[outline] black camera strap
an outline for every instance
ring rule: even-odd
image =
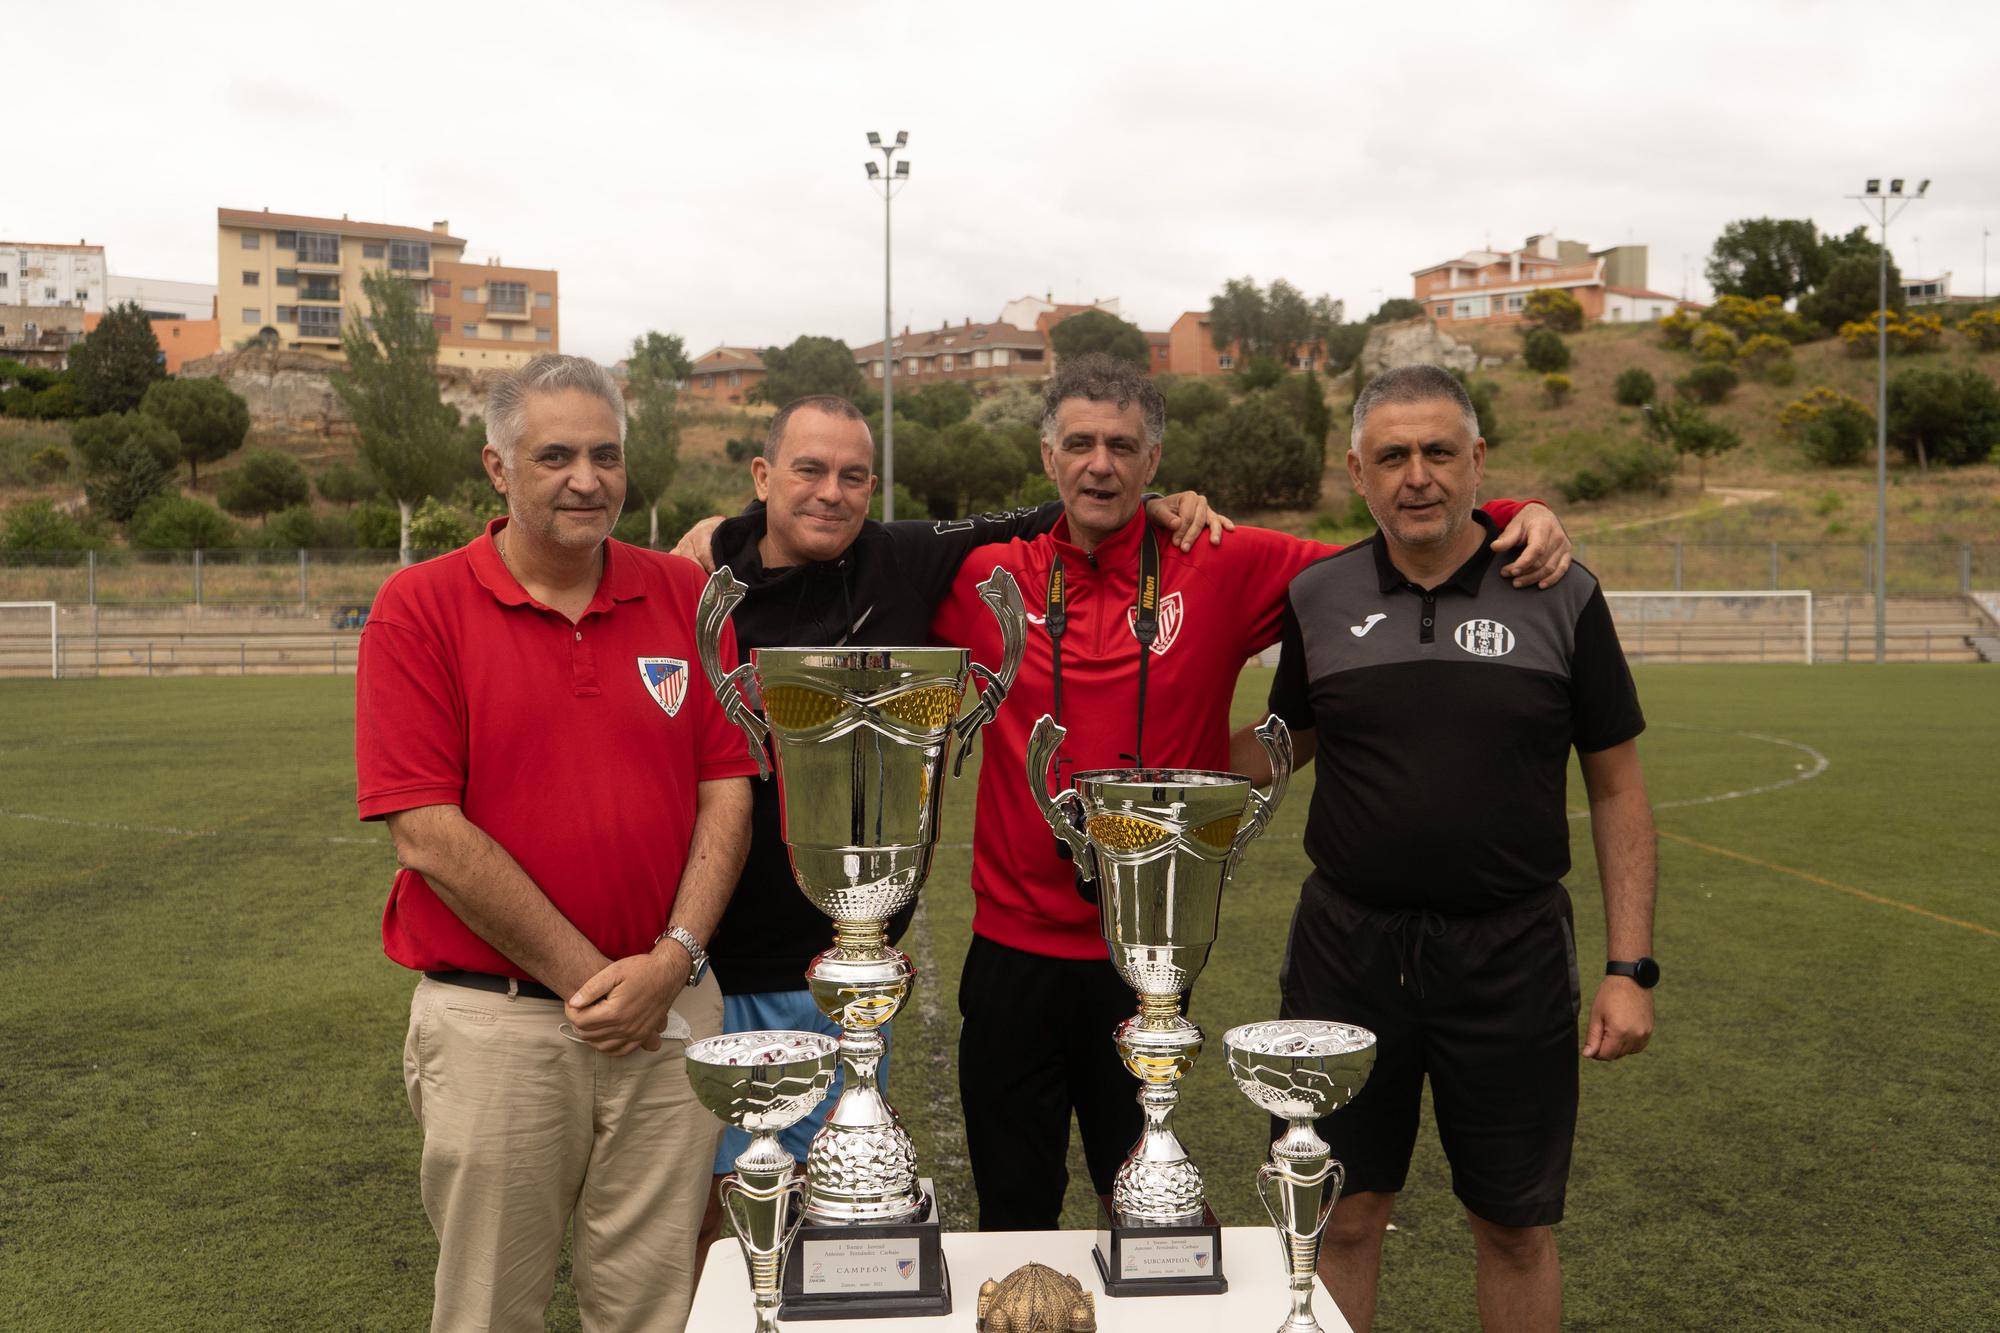
[[[1143,735],[1149,658],[1158,634],[1160,590],[1160,553],[1154,528],[1148,520],[1143,530],[1136,604],[1132,629],[1140,647],[1138,683],[1138,709],[1134,752],[1123,756],[1135,767],[1143,767]],[[1054,718],[1060,726],[1062,719],[1062,640],[1067,628],[1066,598],[1067,594],[1066,575],[1061,555],[1053,556],[1045,597],[1045,626],[1052,641]]]

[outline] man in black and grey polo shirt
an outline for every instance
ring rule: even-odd
[[[1427,1075],[1441,1140],[1476,1240],[1479,1309],[1485,1329],[1557,1329],[1562,1279],[1551,1225],[1561,1218],[1577,1108],[1579,984],[1569,896],[1560,882],[1571,866],[1565,792],[1568,750],[1578,750],[1603,886],[1611,971],[1596,993],[1582,1055],[1608,1061],[1644,1048],[1652,1030],[1651,926],[1656,842],[1635,742],[1644,722],[1602,592],[1581,565],[1552,590],[1518,589],[1499,573],[1491,523],[1473,509],[1485,457],[1475,412],[1457,380],[1422,365],[1389,372],[1371,382],[1356,401],[1349,471],[1381,531],[1306,569],[1291,584],[1271,708],[1291,726],[1300,757],[1318,755],[1306,838],[1311,865],[1280,973],[1284,1015],[1359,1023],[1379,1036],[1375,1071],[1355,1101],[1319,1127],[1346,1168],[1346,1188],[1326,1233],[1319,1272],[1352,1326],[1371,1326],[1383,1233],[1410,1159]]]

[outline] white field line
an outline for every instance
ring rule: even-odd
[[[1785,738],[1743,731],[1725,731],[1672,723],[1657,725],[1678,730],[1754,740],[1799,751],[1812,760],[1811,767],[1800,763],[1792,776],[1771,783],[1652,804],[1654,811],[1701,806],[1773,793],[1817,778],[1830,768],[1830,759],[1812,746]],[[1589,818],[1588,809],[1570,812],[1569,819],[1574,820]]]

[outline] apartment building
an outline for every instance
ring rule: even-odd
[[[740,404],[746,401],[747,394],[765,379],[766,373],[760,348],[720,345],[694,359],[687,384],[686,393],[705,402]]]
[[[214,318],[218,290],[214,284],[199,283],[111,274],[108,279],[107,305],[113,308],[127,304],[137,304],[150,320],[210,320]]]
[[[967,317],[962,324],[913,334],[908,326],[894,341],[886,356],[894,359],[897,383],[920,387],[925,383],[1045,376],[1050,363],[1047,332],[1037,329],[1024,330],[1003,320],[976,324]],[[855,348],[855,357],[867,380],[878,385],[884,375],[886,360],[882,341]]]
[[[100,315],[106,310],[107,276],[104,248],[100,245],[0,241],[0,305],[27,308],[72,307]]]
[[[362,274],[382,269],[410,280],[438,335],[440,363],[497,368],[519,365],[540,352],[559,350],[556,272],[465,262],[466,240],[451,234],[448,221],[436,221],[428,228],[223,208],[218,210],[218,275],[216,309],[223,345],[232,347],[254,338],[283,347],[339,356],[341,327],[365,308]]]
[[[1481,249],[1413,272],[1414,297],[1425,306],[1425,313],[1439,324],[1513,325],[1523,321],[1527,296],[1537,289],[1552,288],[1569,292],[1581,304],[1586,322],[1649,320],[1669,314],[1680,304],[1677,298],[1647,287],[1647,248],[1640,244],[1591,251],[1585,244],[1546,234],[1531,236],[1519,250],[1500,252]]]
[[[59,370],[66,368],[70,349],[87,335],[87,321],[97,318],[78,305],[38,306],[8,304],[0,301],[0,357],[40,369]]]

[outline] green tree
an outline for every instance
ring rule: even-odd
[[[1823,235],[1820,242],[1820,253],[1822,261],[1821,278],[1829,273],[1833,265],[1847,258],[1862,258],[1874,263],[1882,248],[1871,235],[1866,225],[1856,225],[1851,231],[1841,236]]]
[[[1240,392],[1249,393],[1274,387],[1286,378],[1285,364],[1274,357],[1260,353],[1247,356],[1231,376]]]
[[[457,447],[464,441],[459,413],[441,400],[436,375],[437,336],[430,316],[422,312],[410,282],[384,268],[363,274],[363,289],[370,310],[367,321],[346,320],[340,337],[348,366],[332,376],[332,386],[353,418],[357,431],[359,456],[384,494],[396,502],[399,514],[399,555],[405,565],[412,559],[408,527],[417,502],[448,488],[460,469]]]
[[[895,406],[898,417],[919,422],[934,429],[940,430],[970,418],[977,403],[973,390],[962,382],[948,381],[924,387],[899,398]],[[1056,328],[1065,327],[1073,319]]]
[[[1785,301],[1800,296],[1818,284],[1826,269],[1818,231],[1811,220],[1759,218],[1729,222],[1714,244],[1705,271],[1717,294],[1756,298],[1771,295]]]
[[[1543,374],[1567,370],[1571,363],[1571,351],[1558,334],[1548,328],[1528,327],[1523,331],[1523,361],[1529,369]]]
[[[1803,427],[1802,447],[1808,459],[1822,466],[1846,466],[1861,462],[1870,452],[1876,437],[1876,423],[1873,414],[1850,400],[1836,400],[1813,414]]]
[[[1296,287],[1283,278],[1274,280],[1267,291],[1249,276],[1227,280],[1222,290],[1210,299],[1210,334],[1218,352],[1237,345],[1246,359],[1261,355],[1288,366],[1343,320],[1343,304],[1324,295],[1310,300]]]
[[[1717,363],[1703,363],[1695,366],[1675,384],[1676,389],[1682,396],[1710,405],[1723,402],[1740,383],[1739,374],[1730,366]]]
[[[92,415],[136,410],[150,385],[165,377],[164,358],[146,315],[136,303],[127,302],[110,310],[87,337],[70,350],[69,365],[85,412]]]
[[[1573,333],[1581,330],[1584,316],[1583,308],[1574,295],[1564,289],[1544,288],[1530,292],[1525,300],[1524,318],[1527,323],[1561,333]]]
[[[1151,349],[1144,333],[1135,325],[1109,312],[1093,309],[1080,312],[1057,323],[1049,334],[1052,349],[1059,360],[1101,352],[1133,365],[1143,371],[1150,368]]]
[[[1507,433],[1498,413],[1498,401],[1501,390],[1496,382],[1487,378],[1472,379],[1465,372],[1455,369],[1448,371],[1465,389],[1475,412],[1481,437],[1485,440],[1489,450],[1498,447],[1506,441]]]
[[[1228,392],[1214,381],[1198,377],[1188,377],[1163,386],[1167,422],[1194,426],[1209,416],[1228,410],[1231,401]]]
[[[259,544],[268,548],[282,550],[342,548],[352,543],[345,516],[336,514],[321,518],[307,505],[296,505],[270,515],[258,534]]]
[[[1697,458],[1699,488],[1705,490],[1705,463],[1707,458],[1739,447],[1742,443],[1741,436],[1721,423],[1715,421],[1692,405],[1664,400],[1645,407],[1649,434],[1684,457],[1691,454]]]
[[[678,470],[681,423],[678,408],[678,383],[686,378],[684,354],[679,355],[681,338],[654,331],[635,339],[627,367],[631,393],[625,449],[628,489],[647,506],[649,518],[647,545],[657,548],[660,542],[659,513]]]
[[[1373,314],[1369,316],[1367,323],[1371,325],[1402,321],[1418,317],[1424,314],[1423,304],[1412,298],[1389,298],[1384,301]]]
[[[225,549],[239,545],[240,534],[236,526],[212,505],[193,497],[162,495],[149,500],[135,514],[128,528],[128,535],[134,548],[152,550]]]
[[[218,379],[198,379],[167,379],[156,382],[144,393],[139,410],[165,423],[178,436],[180,456],[190,465],[190,487],[198,487],[198,464],[217,461],[243,446],[251,423],[247,403]]]
[[[87,471],[100,471],[128,444],[143,449],[169,477],[178,461],[178,441],[172,430],[159,420],[136,412],[106,414],[77,421],[70,428],[72,445],[83,460]]]
[[[747,395],[750,400],[782,406],[800,397],[829,393],[859,405],[868,388],[849,346],[841,339],[803,334],[786,348],[768,347],[762,354],[767,376]]]
[[[1618,375],[1614,383],[1614,398],[1619,405],[1637,407],[1652,401],[1656,393],[1656,384],[1652,375],[1642,367],[1628,367]]]
[[[1286,375],[1271,390],[1272,398],[1293,420],[1309,443],[1323,453],[1331,425],[1331,412],[1326,403],[1323,383],[1313,370]]]
[[[692,364],[680,335],[650,331],[635,339],[627,363],[627,376],[635,380],[643,377],[653,380],[664,380],[677,386],[686,382],[692,372]]]
[[[1265,392],[1251,396],[1204,423],[1195,468],[1195,483],[1222,506],[1238,508],[1310,508],[1318,503],[1324,454],[1313,447],[1287,413]]]
[[[406,531],[397,509],[379,500],[370,499],[358,503],[350,513],[350,527],[354,546],[365,549],[393,550],[398,548],[401,537]]]
[[[1836,332],[1842,324],[1870,317],[1879,307],[1881,277],[1876,255],[1843,256],[1832,264],[1823,281],[1799,301],[1799,314],[1831,333]],[[1898,267],[1890,261],[1887,279],[1890,308],[1898,313],[1906,308]]]
[[[1569,375],[1558,372],[1545,375],[1542,381],[1545,399],[1549,407],[1559,409],[1566,403],[1573,389],[1573,381]]]
[[[1983,462],[2000,441],[2000,386],[1976,369],[1969,367],[1959,371],[1919,367],[1903,370],[1891,378],[1887,390],[1887,433],[1889,441],[1924,468],[1933,460],[1949,466]]]
[[[222,507],[237,517],[263,517],[275,511],[306,503],[310,495],[309,483],[303,468],[290,456],[271,450],[259,449],[247,453],[238,467],[227,475],[220,488],[218,498]]]
[[[455,550],[471,540],[474,533],[464,516],[435,497],[427,497],[418,507],[410,522],[410,540],[415,549],[435,554]]]
[[[331,503],[340,504],[350,509],[358,501],[373,498],[379,494],[379,488],[367,473],[345,463],[335,463],[317,476],[313,483],[320,497]]]
[[[0,520],[0,550],[19,551],[82,551],[102,545],[85,526],[47,501],[33,500],[12,505]]]
[[[990,430],[1024,424],[1039,432],[1043,414],[1040,388],[1036,382],[1024,379],[1007,379],[999,382],[997,389],[979,400],[972,412],[971,419]]]

